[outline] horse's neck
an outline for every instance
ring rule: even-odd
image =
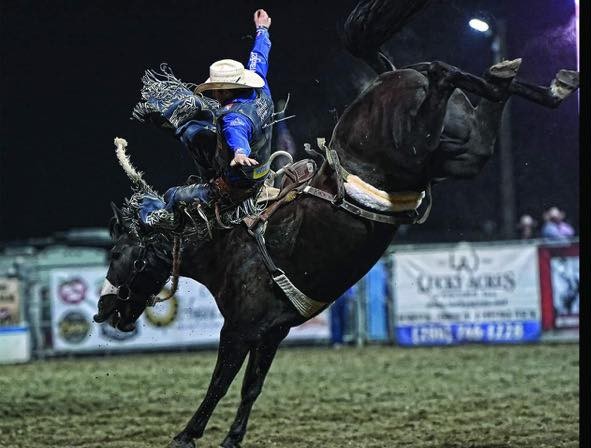
[[[218,241],[214,241],[199,246],[188,244],[184,249],[182,253],[180,275],[186,277],[190,278],[206,286],[211,291],[215,290],[217,286],[214,281],[220,277],[214,274],[219,265],[216,261],[213,245]],[[216,238],[223,239],[225,235],[217,235]]]

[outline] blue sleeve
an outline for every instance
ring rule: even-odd
[[[269,54],[271,46],[268,29],[261,27],[257,28],[255,42],[248,61],[247,66],[248,69],[253,71],[263,78],[265,85],[261,88],[266,94],[271,95],[266,76],[267,76],[269,61]]]
[[[558,231],[557,227],[556,226],[549,223],[546,223],[542,228],[541,232],[541,236],[545,238],[561,239],[562,237]]]
[[[236,113],[229,113],[222,118],[222,134],[227,144],[234,153],[239,152],[249,157],[251,150],[249,143],[252,136],[252,125],[246,117]]]

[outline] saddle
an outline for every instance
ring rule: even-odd
[[[219,198],[209,206],[197,202],[185,205],[179,213],[179,228],[183,234],[197,241],[206,238],[213,239],[213,228],[228,230],[244,222],[249,228],[260,220],[266,221],[280,206],[296,198],[296,189],[304,185],[312,179],[317,171],[317,163],[312,159],[305,159],[289,163],[276,172],[271,171],[262,185],[247,189],[231,188],[220,178],[213,181],[215,187],[219,193]],[[186,183],[193,183],[196,178],[190,177]]]
[[[287,165],[279,171],[267,179],[256,198],[257,203],[265,203],[268,205],[259,216],[248,216],[244,218],[244,222],[249,229],[260,222],[266,222],[274,212],[284,204],[293,200],[296,196],[296,189],[301,186],[309,182],[315,175],[318,170],[316,162],[312,159],[303,159]],[[278,187],[273,186],[278,184]]]

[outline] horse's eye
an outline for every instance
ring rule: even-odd
[[[111,260],[116,260],[120,258],[121,256],[121,252],[113,251],[115,252],[111,252]]]

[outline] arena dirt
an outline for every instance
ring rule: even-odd
[[[243,447],[436,447],[444,448],[578,447],[579,396],[578,391],[578,345],[515,346],[404,349],[389,347],[347,348],[339,350],[312,348],[304,349],[282,348],[251,416],[251,423]],[[215,358],[214,352],[177,353],[40,361],[22,366],[0,366],[0,447],[163,448],[194,412],[207,386]],[[237,381],[215,411],[199,447],[218,447],[229,427],[237,406],[241,382]]]

